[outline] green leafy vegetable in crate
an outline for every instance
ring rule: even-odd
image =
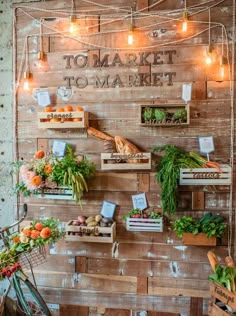
[[[182,238],[183,234],[186,233],[190,233],[195,234],[204,233],[206,234],[208,238],[215,236],[219,239],[221,239],[222,238],[224,234],[226,229],[226,225],[224,222],[224,218],[220,215],[218,214],[214,215],[210,212],[208,212],[202,217],[198,220],[188,216],[184,216],[180,218],[175,220],[173,224],[173,228],[179,238]]]
[[[147,107],[147,108],[144,109],[143,116],[144,122],[151,122],[153,116],[153,112],[152,108]]]
[[[164,122],[166,120],[167,116],[166,110],[165,112],[163,109],[156,109],[155,108],[154,113],[153,115],[156,122],[157,123]]]
[[[175,112],[173,115],[173,120],[176,122],[182,123],[183,122],[187,122],[187,113],[186,109],[180,109],[176,111]]]

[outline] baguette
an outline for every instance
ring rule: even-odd
[[[128,141],[124,138],[120,136],[115,136],[115,143],[117,152],[124,154],[129,154],[140,153],[141,151],[134,145]],[[139,159],[127,159],[127,162],[132,163],[138,163],[143,162]]]
[[[207,256],[213,271],[215,272],[216,270],[216,265],[219,265],[219,262],[217,257],[214,252],[210,251],[208,251]]]
[[[88,127],[87,130],[88,135],[93,136],[99,139],[104,141],[105,140],[113,140],[114,142],[114,137],[110,136],[110,135],[98,130],[97,129],[92,127]]]

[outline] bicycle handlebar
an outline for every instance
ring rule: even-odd
[[[0,227],[0,232],[3,233],[5,231],[10,230],[8,229],[12,228],[20,223],[26,218],[27,214],[27,205],[25,202],[23,205],[23,214],[21,218],[19,220],[12,224],[8,226],[1,228]]]

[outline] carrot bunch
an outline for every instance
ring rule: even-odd
[[[200,164],[202,168],[213,168],[217,169],[217,172],[222,173],[222,170],[220,166],[217,162],[210,161],[203,157],[197,153],[193,151],[190,151],[189,153],[190,157],[199,163],[199,166]]]

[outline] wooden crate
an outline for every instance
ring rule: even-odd
[[[88,112],[84,111],[75,111],[71,112],[38,112],[38,127],[44,129],[55,129],[74,128],[84,128],[88,127]],[[58,122],[51,122],[50,119],[53,118],[57,118],[61,120]],[[80,119],[80,121],[73,121],[73,119]]]
[[[136,231],[155,232],[163,232],[163,217],[155,219],[137,218],[127,218],[126,223],[126,229],[129,231]]]
[[[114,221],[111,227],[103,227],[97,226],[93,227],[83,226],[72,226],[72,224],[73,220],[70,220],[65,226],[66,235],[65,236],[65,240],[68,241],[92,242],[103,243],[113,243],[115,239],[116,235],[116,224]],[[90,235],[88,234],[95,234],[98,236]],[[79,235],[72,235],[75,234],[82,234],[81,236]],[[102,236],[101,234],[106,234],[106,236]]]
[[[72,198],[72,190],[67,187],[58,187],[54,188],[43,188],[41,192],[41,190],[39,190],[33,194],[40,198],[56,199],[61,200],[71,200]]]
[[[151,169],[151,153],[138,153],[132,154],[110,153],[101,153],[101,170],[142,170]],[[132,160],[137,160],[137,162],[132,162]],[[129,161],[126,160],[131,160]]]
[[[179,180],[180,185],[230,185],[231,183],[232,174],[231,167],[228,165],[220,165],[222,172],[218,172],[216,168],[194,168],[192,169],[188,168],[184,168],[180,169],[180,182]]]
[[[156,105],[152,104],[153,105],[141,105],[140,108],[140,122],[141,126],[160,126],[164,127],[175,126],[182,126],[189,125],[190,123],[190,109],[189,104],[160,104]],[[149,108],[153,110],[158,109],[162,109],[166,112],[167,112],[169,119],[166,120],[162,122],[157,122],[153,119],[147,122],[144,121],[143,114],[146,108]],[[180,109],[185,109],[187,112],[187,118],[186,122],[174,122],[172,117],[175,112]]]
[[[226,288],[214,282],[210,282],[210,292],[212,299],[213,307],[213,312],[210,313],[210,315],[215,316],[227,315],[231,315],[231,313],[227,313],[225,312],[217,306],[217,307],[214,306],[217,300],[223,303],[228,306],[234,310],[236,310],[236,294],[227,290]],[[215,313],[214,312],[215,309],[218,313],[219,314]]]
[[[220,306],[218,306],[218,305],[214,303],[214,304],[211,305],[209,309],[209,316],[229,316],[233,314],[231,313],[224,308],[225,309],[220,308]]]
[[[207,236],[205,233],[200,233],[196,235],[191,233],[184,233],[182,239],[183,244],[185,245],[202,246],[216,246],[216,238],[217,237],[213,236],[209,238]]]

